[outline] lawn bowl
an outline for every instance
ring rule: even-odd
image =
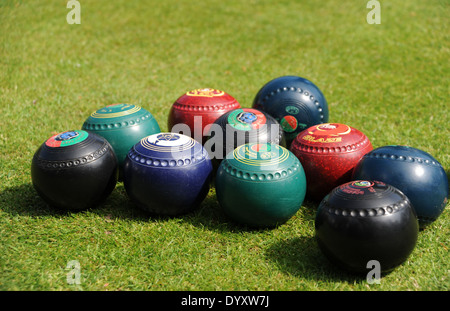
[[[305,174],[301,164],[295,156],[287,149],[277,144],[267,143],[261,144],[251,143],[239,146],[228,156],[220,164],[215,181],[217,199],[224,212],[235,222],[251,227],[275,227],[288,221],[300,208],[305,197],[306,189],[306,183]]]
[[[251,108],[239,108],[228,112],[219,117],[210,128],[209,137],[205,145],[210,153],[213,160],[213,165],[216,169],[225,156],[241,145],[249,143],[260,143],[258,144],[271,143],[283,146],[286,144],[283,131],[278,122],[273,117],[262,111]]]
[[[292,143],[290,150],[298,157],[304,168],[308,184],[307,197],[315,201],[319,201],[334,188],[342,184],[351,180],[353,170],[363,156],[373,149],[368,137],[360,131],[354,128],[344,124],[334,123],[326,123],[315,125],[300,133]]]
[[[307,79],[296,76],[283,76],[274,79],[266,83],[258,92],[254,99],[252,107],[266,112],[277,120],[283,128],[288,147],[291,143],[299,133],[308,127],[329,121],[329,113],[327,101],[321,90],[313,83]]]
[[[184,132],[182,133],[196,139],[203,144],[207,139],[207,134],[211,124],[215,122],[220,116],[227,112],[241,107],[238,101],[228,93],[220,90],[209,88],[195,89],[187,92],[181,96],[173,103],[169,113],[168,122],[168,131],[175,132],[174,126],[180,125],[187,126],[189,133]]]
[[[198,207],[205,198],[209,190],[211,180],[212,166],[208,153],[199,142],[183,134],[171,133],[159,133],[144,138],[131,148],[124,163],[123,178],[124,186],[129,197],[138,207],[154,215],[167,216],[178,216],[192,211]]]
[[[106,106],[92,113],[85,121],[82,126],[83,130],[93,132],[103,137],[108,140],[117,156],[119,163],[119,174],[121,179],[123,163],[130,148],[144,137],[160,132],[160,128],[157,121],[150,112],[140,106],[120,103]]]
[[[379,263],[381,272],[385,273],[391,271],[404,262],[414,250],[418,237],[419,227],[418,220],[409,200],[401,191],[390,185],[377,181],[359,180],[349,182],[335,188],[323,199],[318,208],[315,220],[315,234],[319,247],[325,256],[338,267],[356,273],[368,273],[367,264],[374,259]]]
[[[353,179],[376,179],[390,184],[399,189],[408,196],[418,216],[420,227],[424,228],[435,221],[443,212],[448,201],[449,195],[449,188],[447,175],[442,165],[430,154],[422,150],[408,146],[392,145],[377,148],[365,155],[354,169]]]
[[[40,146],[33,156],[31,170],[32,183],[38,194],[51,206],[60,209],[78,211],[96,207],[106,199],[116,186],[118,175],[118,162],[114,152],[107,140],[98,135],[81,130],[63,132],[53,136]]]

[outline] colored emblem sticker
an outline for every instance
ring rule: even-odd
[[[79,143],[83,141],[88,137],[88,133],[86,131],[80,130],[76,130],[78,131],[69,131],[63,132],[53,136],[47,140],[45,144],[49,147],[64,147],[73,145]]]
[[[293,115],[295,115],[299,113],[299,108],[294,106],[286,106],[285,111],[290,114]]]
[[[271,145],[269,144],[252,144],[251,146],[250,144],[250,149],[255,152],[264,152],[271,151]]]
[[[188,96],[209,97],[215,97],[222,96],[226,93],[224,92],[219,90],[208,88],[204,88],[202,89],[198,89],[190,91],[185,94]]]
[[[173,133],[159,133],[161,134],[156,134],[146,137],[141,140],[141,144],[144,148],[155,151],[162,152],[173,152],[174,150],[179,151],[187,150],[193,147],[196,141],[190,137]]]
[[[91,114],[91,117],[96,118],[113,118],[120,117],[132,114],[137,112],[142,109],[140,106],[132,105],[128,104],[124,104],[118,103],[120,104],[112,104],[105,107],[96,111]]]
[[[373,182],[362,180],[358,181],[354,181],[351,185],[355,187],[362,188],[366,188],[371,187],[375,184]]]
[[[228,124],[234,128],[238,130],[247,131],[255,129],[258,129],[266,123],[266,117],[262,112],[255,109],[245,108],[241,109],[237,109],[231,112],[228,117]]]
[[[319,135],[324,134],[334,136],[339,136],[349,134],[351,130],[351,128],[347,125],[336,123],[323,123],[325,124],[320,124],[315,127],[315,131],[314,132],[310,132],[310,134],[315,134]]]
[[[306,135],[302,136],[302,139],[313,143],[334,143],[342,141],[342,136],[349,134],[351,132],[351,128],[347,125],[336,123],[326,123],[322,124],[316,125],[313,129],[308,131]]]
[[[286,132],[290,133],[295,131],[299,125],[297,120],[294,116],[288,115],[286,116],[285,116],[281,119],[280,124],[285,132]]]
[[[289,158],[289,152],[287,149],[277,145],[265,144],[248,144],[242,145],[235,149],[233,156],[235,160],[250,166],[262,166],[277,165],[283,162]]]
[[[373,187],[375,183],[370,181],[362,180],[357,180],[359,181],[355,181],[347,183],[341,186],[340,185],[340,190],[348,194],[358,195],[362,195],[369,192],[373,193],[377,192],[376,191]]]

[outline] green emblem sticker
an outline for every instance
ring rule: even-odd
[[[295,115],[299,113],[299,108],[294,106],[286,106],[285,111],[290,114],[293,115]]]
[[[266,143],[264,144],[253,143],[249,144],[242,145],[235,149],[234,154],[234,159],[242,163],[252,166],[262,166],[277,165],[283,162],[289,158],[289,151],[282,147],[274,144]]]
[[[260,111],[254,109],[244,108],[242,109],[237,109],[231,112],[228,117],[228,124],[234,128],[238,130],[247,131],[255,129],[258,129],[266,123],[266,118],[264,114]]]

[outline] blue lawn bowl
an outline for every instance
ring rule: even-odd
[[[442,165],[432,156],[427,152],[408,146],[392,145],[377,148],[365,155],[354,169],[353,176],[353,180],[368,179],[381,181],[389,184],[401,190],[410,200],[419,220],[419,224],[422,229],[435,221],[442,214],[448,201],[449,193],[448,179],[445,171]]]
[[[212,175],[212,165],[207,151],[200,143],[185,135],[174,133],[159,133],[144,138],[131,148],[124,163],[123,179],[126,191],[131,201],[138,207],[152,214],[163,216],[175,216],[188,213],[199,207],[208,194]]]

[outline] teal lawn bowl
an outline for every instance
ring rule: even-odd
[[[83,130],[93,132],[105,138],[111,145],[118,159],[119,165],[119,178],[121,180],[123,164],[129,150],[144,137],[161,132],[158,122],[150,112],[140,106],[121,103],[106,106],[92,113],[85,121],[82,127]]]
[[[255,143],[240,145],[222,161],[219,167],[216,178],[216,193],[220,206],[228,216],[236,222],[251,227],[264,227],[269,228],[278,226],[286,222],[293,217],[300,208],[304,200],[306,192],[306,177],[300,161],[287,149],[279,145],[271,143],[260,144]]]

